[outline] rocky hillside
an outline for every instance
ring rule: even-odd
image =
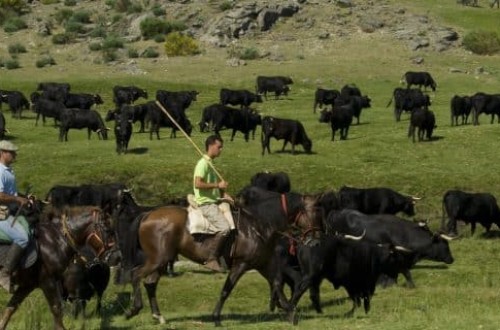
[[[10,57],[9,45],[20,43],[26,47],[29,54],[36,54],[28,59],[20,59],[22,65],[30,65],[24,62],[45,56],[58,57],[56,62],[65,61],[103,62],[102,52],[90,49],[91,44],[102,43],[110,36],[118,37],[125,42],[111,62],[128,60],[131,48],[140,56],[145,56],[148,49],[155,49],[159,57],[164,55],[162,38],[144,38],[141,32],[141,22],[148,18],[174,22],[182,22],[187,28],[183,31],[198,40],[202,49],[226,47],[239,43],[249,47],[258,43],[260,48],[259,56],[272,56],[272,52],[265,48],[281,42],[304,40],[317,44],[338,39],[369,38],[373,33],[398,40],[412,50],[436,51],[441,52],[460,46],[460,33],[452,28],[440,24],[429,17],[415,14],[403,7],[384,0],[368,1],[356,0],[237,1],[191,0],[169,1],[137,1],[131,0],[83,1],[68,0],[54,4],[32,1],[21,17],[28,28],[12,32],[1,31],[0,57],[4,60]],[[88,18],[76,27],[68,22],[72,16],[86,12]],[[68,35],[70,40],[55,44],[54,38]],[[277,55],[276,60],[282,59]]]

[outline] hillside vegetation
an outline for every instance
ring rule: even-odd
[[[104,25],[117,30],[126,40],[115,61],[104,61],[100,51],[90,51],[89,45],[99,39],[79,36],[74,44],[54,45],[50,36],[40,36],[30,28],[8,33],[1,31],[0,57],[9,59],[8,46],[15,43],[25,45],[27,52],[18,55],[20,69],[1,69],[0,89],[21,91],[28,96],[43,81],[69,82],[74,92],[100,93],[105,103],[97,108],[102,115],[113,108],[112,89],[114,85],[134,85],[147,89],[151,101],[158,89],[200,91],[198,99],[186,112],[195,128],[191,138],[201,148],[207,135],[196,128],[203,108],[217,102],[220,88],[254,90],[257,75],[285,75],[295,80],[289,95],[279,100],[270,99],[254,106],[261,114],[301,120],[313,144],[313,154],[280,152],[282,141],[271,140],[272,155],[261,156],[260,128],[254,140],[245,142],[240,132],[231,143],[229,131],[223,131],[224,151],[215,164],[229,183],[230,194],[236,194],[258,171],[285,171],[290,175],[293,190],[304,192],[335,190],[344,185],[359,187],[385,186],[422,198],[416,206],[417,218],[428,220],[432,229],[438,229],[442,219],[442,195],[449,189],[490,192],[500,199],[497,171],[500,155],[496,150],[500,136],[500,125],[481,114],[479,126],[466,125],[455,127],[450,126],[450,100],[453,95],[471,95],[479,91],[498,94],[500,67],[499,55],[479,56],[462,47],[462,38],[468,33],[481,30],[499,33],[498,10],[489,8],[487,1],[479,1],[479,7],[461,6],[455,1],[408,0],[352,1],[354,7],[340,7],[337,1],[301,1],[299,11],[291,17],[279,19],[269,31],[251,30],[224,45],[203,41],[202,36],[209,28],[199,22],[211,22],[224,12],[225,3],[242,5],[240,1],[172,1],[157,3],[165,8],[168,20],[186,22],[191,35],[199,42],[201,53],[195,56],[175,57],[165,55],[162,42],[126,39],[126,31],[137,29],[139,13],[122,14],[115,27],[112,18],[119,14],[103,1],[82,1],[68,8],[91,11],[94,24],[96,16],[105,16]],[[341,318],[351,305],[343,302],[346,295],[343,289],[336,291],[324,283],[322,295],[325,306],[325,315],[317,315],[310,309],[307,296],[301,302],[299,329],[497,329],[500,321],[498,243],[498,227],[492,235],[484,236],[480,227],[472,237],[468,225],[459,228],[461,238],[450,243],[456,262],[448,267],[424,261],[413,271],[417,289],[409,290],[401,283],[387,290],[377,289],[368,316],[358,310],[352,319]],[[15,167],[20,191],[32,184],[34,193],[43,198],[50,187],[57,184],[74,185],[86,183],[123,182],[132,187],[139,204],[152,205],[191,192],[193,167],[199,156],[186,138],[169,139],[170,130],[163,127],[160,140],[149,140],[149,134],[139,134],[136,126],[126,155],[116,155],[113,133],[108,141],[99,141],[95,135],[88,141],[86,131],[70,130],[67,142],[58,142],[59,131],[49,119],[45,125],[34,126],[34,113],[26,111],[21,120],[11,118],[7,105],[2,105],[9,132],[6,137],[21,147]],[[170,329],[211,328],[210,315],[226,276],[179,267],[183,274],[178,279],[161,279],[158,292],[159,303]],[[395,123],[392,107],[386,106],[405,71],[429,71],[438,83],[436,93],[429,93],[437,121],[434,141],[413,143],[408,138],[408,114]],[[268,286],[258,274],[250,273],[241,280],[223,310],[223,325],[230,329],[289,329],[290,325],[268,311]],[[361,125],[352,125],[347,141],[331,141],[331,127],[318,121],[319,115],[312,112],[314,93],[317,87],[336,89],[353,82],[372,99],[372,107],[361,112]],[[146,307],[138,317],[128,320],[122,314],[128,303],[124,298],[130,288],[111,285],[105,296],[103,318],[92,315],[87,321],[64,318],[70,329],[159,329]],[[13,318],[11,329],[46,329],[52,326],[48,307],[39,291],[28,298]],[[29,22],[46,21],[66,6],[62,3],[48,4],[34,2],[30,5]],[[457,32],[458,38],[439,51],[436,30]],[[129,58],[127,48],[134,48],[141,54],[147,47],[156,47],[160,56],[154,58]],[[228,61],[236,50],[257,49],[259,57],[242,61]],[[41,55],[50,55],[57,64],[37,68],[35,62]],[[51,33],[61,33],[64,29],[56,23]],[[8,297],[1,293],[0,304],[5,305]],[[144,1],[151,9],[155,3]]]

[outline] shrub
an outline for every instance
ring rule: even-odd
[[[106,28],[102,26],[99,26],[95,28],[89,33],[90,37],[95,38],[106,38],[107,34]]]
[[[27,25],[24,20],[19,17],[11,17],[6,20],[3,26],[5,32],[14,32],[27,28]]]
[[[37,68],[42,68],[46,66],[55,65],[56,65],[56,63],[54,59],[49,55],[47,55],[37,60],[35,64]]]
[[[195,40],[191,36],[184,35],[179,32],[174,32],[167,35],[165,45],[165,51],[168,56],[183,56],[199,54],[200,52],[199,47]]]
[[[54,17],[55,21],[59,24],[61,24],[64,22],[69,20],[73,15],[73,10],[69,9],[63,9],[56,12]]]
[[[91,23],[90,16],[90,12],[88,11],[77,11],[79,12],[75,12],[71,17],[70,20],[81,23],[86,24],[87,24]]]
[[[48,5],[55,4],[59,3],[59,0],[41,0],[40,2],[44,5]]]
[[[132,3],[127,9],[127,14],[140,13],[144,10],[143,9],[141,5],[137,3]]]
[[[232,47],[228,48],[228,54],[229,58],[236,58],[244,60],[251,60],[256,59],[260,57],[260,53],[259,52],[256,48],[252,47],[246,48],[244,49],[240,47]]]
[[[155,36],[153,37],[155,38],[153,38],[155,42],[160,43],[165,41],[165,36],[163,34],[159,34]]]
[[[134,48],[129,48],[128,51],[128,57],[131,58],[138,58],[139,56],[139,52]]]
[[[260,56],[259,52],[256,48],[250,47],[251,48],[246,48],[239,54],[239,58],[243,60],[249,60],[258,59]]]
[[[131,4],[131,1],[129,0],[116,0],[112,3],[113,5],[113,9],[118,12],[125,13],[127,12],[128,8]]]
[[[70,33],[63,33],[59,34],[56,34],[52,36],[52,40],[53,44],[67,44],[71,43],[74,39],[74,35]]]
[[[158,5],[155,5],[151,10],[154,16],[158,17],[160,16],[164,16],[165,14],[166,13],[164,8]]]
[[[94,42],[89,44],[89,49],[92,51],[99,51],[103,49],[101,48],[103,48],[101,43],[99,42]]]
[[[78,33],[82,34],[87,32],[86,31],[85,25],[79,22],[73,21],[71,19],[65,23],[65,31],[67,32],[74,33]]]
[[[488,55],[496,53],[500,51],[500,40],[498,35],[496,32],[488,31],[472,31],[465,35],[463,39],[463,44],[465,48],[471,51],[476,54],[483,55]]]
[[[102,48],[105,49],[112,49],[123,48],[123,44],[124,44],[123,40],[119,37],[115,36],[109,36],[103,41]]]
[[[102,55],[102,56],[104,62],[108,62],[115,61],[118,57],[118,55],[115,49],[104,49]]]
[[[149,47],[145,49],[141,55],[141,57],[148,58],[155,58],[159,57],[159,53],[157,49],[154,47]]]
[[[226,1],[222,2],[219,6],[219,10],[224,11],[225,11],[229,10],[233,8],[233,4],[232,1]]]
[[[25,47],[20,43],[16,43],[8,46],[8,50],[9,54],[13,55],[14,54],[26,53],[27,51]]]
[[[14,69],[20,68],[20,66],[19,62],[15,59],[11,59],[4,61],[4,64],[5,68],[9,70]]]
[[[76,6],[77,2],[76,0],[64,0],[64,5],[67,6]]]
[[[154,17],[148,17],[140,22],[140,26],[141,34],[145,39],[150,39],[159,34],[163,34],[165,35],[175,31],[181,31],[186,29],[185,23],[179,22],[170,22]]]
[[[0,7],[6,9],[11,9],[18,13],[20,13],[26,6],[26,1],[22,0],[0,0]]]

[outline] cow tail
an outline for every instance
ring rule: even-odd
[[[390,106],[394,97],[395,96],[391,96],[391,97],[388,104],[387,103],[386,108]]]
[[[443,198],[442,205],[442,212],[441,227],[441,231],[445,232],[445,198]],[[445,196],[446,198],[446,195]]]

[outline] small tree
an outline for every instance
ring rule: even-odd
[[[167,35],[165,45],[165,51],[168,56],[182,56],[195,55],[200,53],[199,47],[196,41],[190,36],[184,35],[179,32],[174,32]]]

